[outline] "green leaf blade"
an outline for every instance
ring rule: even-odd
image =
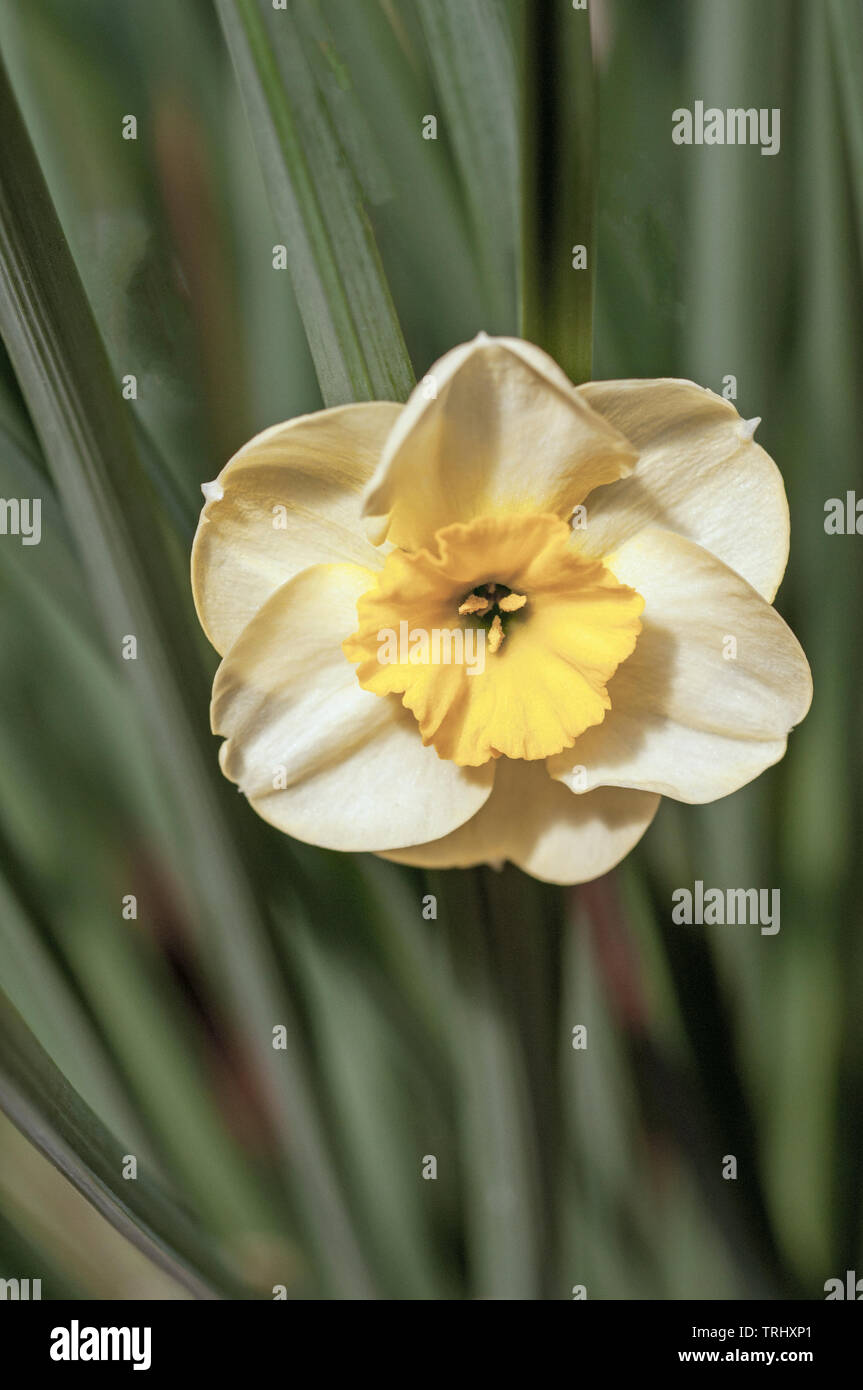
[[[45,1155],[113,1226],[198,1299],[243,1296],[243,1291],[179,1206],[143,1171],[133,1183],[122,1178],[125,1147],[97,1118],[42,1049],[4,995],[0,994],[0,1106],[22,1133]]]
[[[490,321],[483,326],[490,332],[509,333],[515,331],[517,315],[515,289],[519,235],[517,77],[511,37],[502,10],[496,0],[419,0],[418,8],[445,119],[445,133],[452,143],[479,257]]]
[[[285,239],[296,294],[326,406],[371,399],[405,399],[414,385],[414,375],[357,181],[317,91],[291,11],[266,10],[254,0],[215,0],[276,216]]]

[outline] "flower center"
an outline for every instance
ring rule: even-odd
[[[433,550],[390,551],[375,584],[358,602],[358,630],[342,644],[347,659],[356,663],[359,684],[382,697],[398,694],[416,719],[425,743],[434,745],[439,755],[466,766],[478,766],[498,756],[531,760],[549,757],[571,746],[584,730],[601,722],[611,705],[606,685],[621,662],[633,652],[640,631],[643,600],[602,563],[579,554],[570,527],[557,516],[516,514],[481,518],[443,528],[435,534]]]
[[[493,654],[498,651],[506,635],[504,624],[505,616],[523,609],[527,602],[527,596],[515,593],[505,585],[492,582],[471,591],[457,609],[460,616],[474,616],[481,620],[488,619],[487,638],[488,650]]]

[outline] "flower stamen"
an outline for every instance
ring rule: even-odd
[[[463,616],[476,614],[481,615],[485,614],[491,606],[490,600],[474,593],[471,593],[463,603],[458,607],[458,613]]]
[[[606,686],[622,661],[632,655],[640,630],[643,599],[600,562],[583,556],[573,547],[570,527],[555,515],[484,516],[466,525],[455,523],[437,533],[434,549],[389,552],[374,585],[357,602],[359,629],[342,643],[347,659],[357,664],[360,685],[380,696],[401,695],[403,705],[415,716],[425,743],[433,745],[440,756],[466,767],[480,767],[492,758],[544,760],[568,748],[586,730],[602,722],[611,704]],[[400,632],[403,624],[410,634],[445,632],[450,652],[482,652],[483,661],[422,659],[418,637],[418,656],[380,662],[382,629]]]
[[[500,612],[510,613],[520,610],[527,602],[527,596],[511,592],[503,598],[498,601],[497,605]]]
[[[467,595],[458,608],[459,616],[474,616],[481,618],[493,617],[488,630],[488,647],[492,654],[498,651],[506,636],[501,615],[515,613],[527,604],[527,596],[510,590],[505,585],[494,583],[486,583],[481,586],[484,592],[474,591]]]

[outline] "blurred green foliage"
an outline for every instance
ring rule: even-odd
[[[594,1298],[823,1297],[823,1281],[863,1262],[863,1048],[858,685],[859,539],[824,534],[824,500],[862,486],[863,8],[855,1],[592,0],[598,85],[594,376],[688,376],[718,391],[728,373],[786,480],[792,515],[792,559],[778,602],[812,660],[816,701],[783,762],[736,796],[704,808],[665,803],[642,845],[610,879],[563,893],[510,870],[433,876],[290,843],[258,821],[219,775],[205,694],[216,661],[197,631],[184,568],[204,481],[257,429],[308,410],[337,393],[374,394],[387,370],[396,394],[414,373],[478,330],[518,332],[520,0],[289,0],[290,46],[265,0],[0,0],[0,40],[15,94],[81,283],[44,281],[41,237],[3,254],[26,265],[57,351],[41,372],[24,323],[0,371],[0,493],[44,498],[41,545],[0,538],[0,1100],[61,1171],[45,1163],[15,1128],[0,1125],[0,1275],[44,1278],[46,1295],[95,1297],[288,1296],[418,1298],[567,1298],[578,1283]],[[694,102],[782,108],[782,152],[673,145],[670,113]],[[782,931],[671,926],[671,890],[694,882],[781,889]],[[333,292],[355,329],[344,375],[331,364],[344,337],[314,306]],[[23,198],[33,171],[9,143],[1,196]],[[124,621],[148,639],[132,676],[117,640]],[[273,270],[273,245],[309,240],[291,275]],[[272,46],[261,69],[242,58],[243,34]],[[561,46],[555,78],[569,94],[577,56]],[[141,1181],[124,1182],[119,1159],[137,1154]],[[422,893],[438,894],[438,921],[422,920]],[[738,1182],[722,1181],[722,1155],[738,1156]],[[119,383],[133,372],[139,399],[121,403]],[[583,301],[574,300],[571,335],[584,339]],[[572,1051],[575,1024],[588,1025],[589,1050]],[[438,1181],[421,1180],[426,1154],[438,1157]],[[426,114],[438,115],[439,139],[421,138]],[[313,189],[294,209],[299,168]],[[138,117],[137,141],[120,136],[128,113]],[[126,894],[137,896],[137,921],[121,915]],[[270,1045],[276,1024],[288,1029],[285,1051]],[[269,122],[283,142],[264,156]],[[6,225],[27,229],[20,204]]]

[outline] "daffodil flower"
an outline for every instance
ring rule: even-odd
[[[727,796],[783,757],[788,731],[806,714],[811,698],[810,671],[799,644],[771,604],[789,557],[788,510],[780,472],[730,402],[686,380],[600,381],[575,388],[550,358],[528,342],[482,336],[442,357],[405,404],[364,403],[325,410],[270,428],[240,450],[206,491],[192,558],[194,596],[202,626],[223,658],[213,686],[212,727],[223,736],[221,767],[267,821],[303,841],[346,851],[373,851],[410,864],[441,867],[510,860],[539,878],[564,884],[589,880],[614,866],[644,834],[663,795],[694,804]],[[415,649],[381,660],[381,633],[470,632],[484,640],[484,668],[416,658]]]

